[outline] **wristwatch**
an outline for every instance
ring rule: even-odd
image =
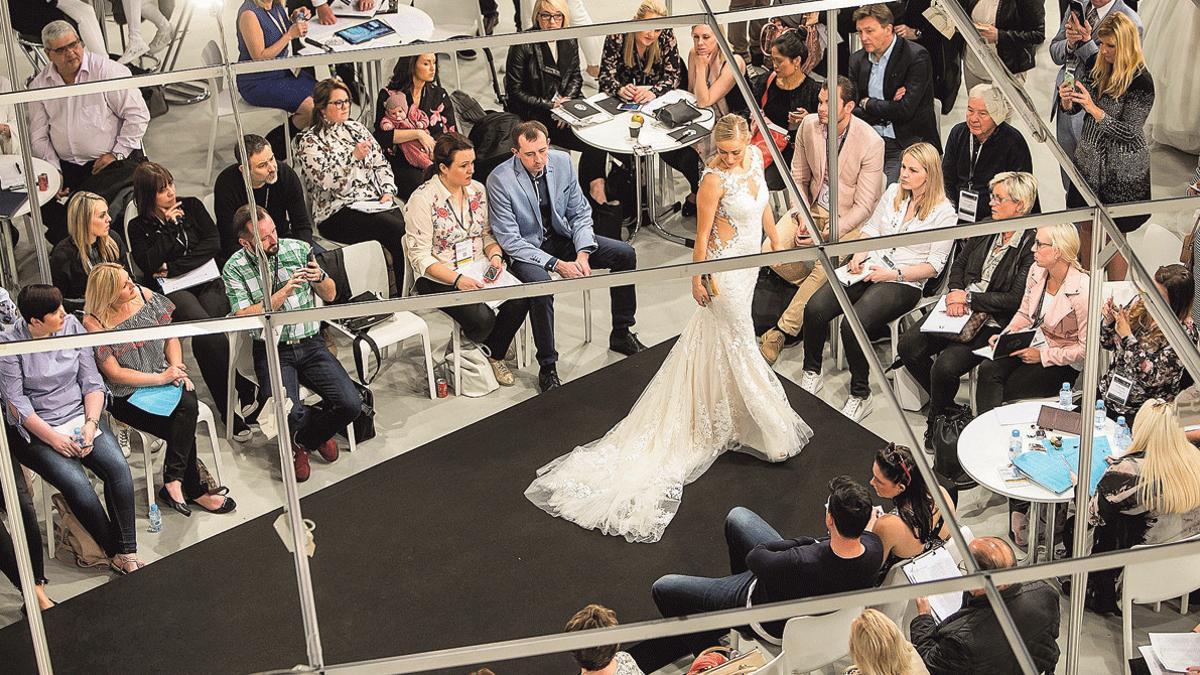
[[[969,308],[972,304],[973,292],[967,291],[965,295],[965,303]]]
[[[902,270],[898,269],[896,270],[897,280],[899,282],[903,282],[905,281],[903,275]]]
[[[117,161],[122,161],[126,159],[126,155],[122,153],[116,152],[112,152],[114,153],[111,153]]]

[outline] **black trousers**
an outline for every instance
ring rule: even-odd
[[[227,393],[229,384],[226,379],[229,356],[228,340],[224,334],[195,336],[191,338],[193,355],[200,369],[200,373],[212,396],[221,419],[226,423],[230,422],[226,408]],[[219,278],[202,285],[174,292],[166,296],[177,306],[173,316],[175,321],[192,321],[224,317],[230,310],[223,283]],[[249,402],[254,399],[254,383],[238,375],[236,385],[240,400]]]
[[[17,459],[18,451],[10,451],[18,495],[18,507],[25,531],[25,543],[31,560],[34,579],[38,583],[45,583],[44,562],[42,555],[42,543],[37,516],[31,496],[27,491],[24,477]],[[17,589],[21,589],[14,544],[11,536],[4,524],[0,521],[0,570]],[[12,426],[5,424],[5,431],[10,449],[27,447],[27,443]],[[16,517],[17,513],[6,505],[2,494],[0,494],[0,509],[4,510],[9,519]]]
[[[389,158],[393,171],[394,181],[397,188],[396,197],[402,201],[407,201],[411,195],[425,180],[424,170],[416,168],[407,162],[401,153],[397,152],[396,156]]]
[[[904,149],[897,140],[890,138],[884,138],[885,143],[884,158],[884,173],[887,178],[887,184],[890,185],[899,181],[902,154]]]
[[[986,359],[971,353],[976,349],[986,346],[990,337],[1000,332],[1000,328],[985,326],[980,329],[974,339],[968,343],[955,342],[939,335],[921,332],[920,325],[915,325],[901,335],[898,345],[899,356],[907,370],[930,396],[928,415],[930,421],[953,404],[960,385],[960,378]]]
[[[894,282],[860,282],[845,289],[868,336],[874,334],[889,322],[912,310],[920,299],[922,291],[912,286]],[[821,373],[824,347],[829,335],[831,321],[843,313],[831,288],[828,283],[812,296],[805,308],[803,338],[805,350],[803,370]],[[852,333],[849,322],[843,321],[841,327],[842,346],[845,350],[851,373],[850,395],[865,399],[870,394],[869,367],[866,357]]]
[[[401,209],[395,208],[381,213],[367,214],[345,207],[336,212],[318,225],[318,230],[324,236],[339,243],[350,244],[377,240],[390,255],[397,288],[403,288],[403,239],[405,232],[405,225]]]
[[[545,367],[556,365],[558,356],[554,342],[554,330],[553,295],[547,295],[530,299],[529,312],[539,365]],[[616,272],[636,269],[636,253],[632,246],[624,242],[597,235],[597,248],[589,255],[589,265],[594,268],[611,270]],[[610,288],[613,333],[629,329],[634,325],[636,308],[636,293],[633,285]],[[550,277],[547,270],[531,263],[515,260],[510,263],[510,271],[520,280],[526,282],[548,281]],[[577,255],[572,242],[558,235],[553,235],[542,243],[541,249],[561,260],[573,260]]]
[[[503,359],[511,344],[514,337],[528,314],[530,302],[527,298],[507,300],[497,310],[493,310],[485,303],[443,307],[439,309],[451,317],[461,328],[466,337],[476,343],[486,346],[490,355],[496,359]],[[452,292],[455,288],[421,276],[414,284],[413,289],[416,294],[428,294]]]
[[[1063,381],[1074,384],[1080,372],[1070,366],[1044,366],[1040,363],[1026,364],[1018,358],[1011,356],[983,363],[980,367],[976,395],[977,414],[981,415],[1007,401],[1052,396],[1060,391]]]
[[[163,470],[163,483],[181,481],[184,499],[194,499],[206,493],[206,488],[200,477],[197,461],[196,432],[198,416],[198,400],[194,391],[189,391],[185,389],[175,410],[167,417],[150,413],[128,402],[129,397],[113,397],[110,412],[114,417],[134,428],[153,435],[166,441]]]

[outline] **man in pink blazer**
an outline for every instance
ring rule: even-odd
[[[839,138],[837,199],[839,240],[858,239],[862,227],[874,210],[883,190],[884,141],[868,123],[853,115],[858,93],[852,81],[845,77],[838,77],[839,107],[836,111]],[[818,114],[806,117],[798,129],[791,171],[800,192],[824,238],[828,238],[829,206],[827,140],[829,112],[827,90],[822,88]],[[824,268],[817,263],[805,277],[787,277],[788,281],[798,285],[797,291],[775,327],[765,332],[760,341],[760,349],[768,362],[774,364],[788,336],[798,337],[803,324],[804,309],[809,299],[827,280]],[[794,237],[795,246],[810,246],[814,241],[801,229]]]

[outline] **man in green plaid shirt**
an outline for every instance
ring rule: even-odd
[[[309,452],[316,449],[327,462],[335,461],[339,453],[334,434],[352,423],[360,413],[362,400],[347,372],[330,352],[319,335],[317,321],[284,325],[279,331],[278,346],[283,382],[289,405],[288,423],[292,434],[295,473],[298,483],[307,480],[310,474]],[[272,283],[268,308],[271,313],[315,308],[314,292],[328,303],[337,295],[335,283],[310,256],[312,246],[300,240],[278,238],[273,220],[262,207],[257,207],[257,220],[247,204],[235,212],[234,223],[241,247],[225,264],[222,275],[230,305],[236,316],[263,314],[264,296],[253,227],[257,228]],[[268,397],[262,409],[267,416],[273,413],[265,343],[260,335],[253,340],[253,357],[255,372],[262,394]],[[322,408],[306,407],[299,395],[300,379],[324,400]]]

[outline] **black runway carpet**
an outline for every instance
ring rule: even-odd
[[[815,438],[800,456],[777,466],[740,454],[728,453],[686,490],[678,514],[658,544],[632,544],[551,518],[525,500],[523,493],[538,467],[577,445],[598,438],[625,415],[663,360],[670,344],[664,344],[501,412],[303,499],[303,515],[316,521],[316,552],[311,564],[326,663],[333,664],[557,632],[581,606],[595,601],[612,607],[624,623],[658,617],[648,589],[657,576],[671,572],[719,576],[729,571],[722,530],[724,514],[737,504],[754,509],[786,535],[822,535],[827,480],[843,472],[866,484],[879,439],[788,381],[784,385],[793,406],[815,430]],[[57,673],[240,673],[290,667],[306,660],[292,561],[271,528],[278,511],[182,550],[132,575],[69,600],[44,616]],[[35,672],[26,624],[21,621],[0,631],[5,672]],[[576,672],[568,655],[558,655],[516,663],[490,664],[499,675]]]

